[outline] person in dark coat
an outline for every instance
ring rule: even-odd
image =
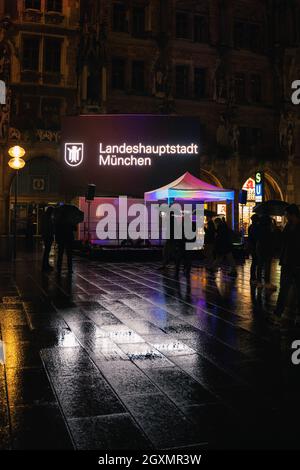
[[[41,222],[41,234],[44,244],[44,252],[42,264],[42,271],[49,271],[53,269],[49,262],[49,257],[53,242],[54,242],[54,226],[53,215],[54,211],[53,207],[48,207],[43,216]]]
[[[225,260],[231,268],[230,274],[236,277],[237,273],[236,268],[236,264],[233,256],[232,241],[232,233],[229,228],[226,222],[222,221],[222,219],[218,218],[215,221],[216,228],[215,249],[216,255],[216,259],[213,265],[213,269],[215,269]]]
[[[183,266],[185,274],[187,277],[190,275],[192,266],[192,255],[191,251],[187,249],[187,244],[195,243],[196,239],[196,235],[193,239],[188,239],[185,232],[185,220],[190,216],[184,215],[181,220],[182,221],[177,224],[181,223],[181,228],[182,238],[178,240],[175,240],[175,276],[178,277],[179,275],[181,265]],[[192,229],[195,234],[196,226],[193,221],[190,221],[192,225]]]
[[[174,231],[175,217],[174,212],[170,211],[169,215],[170,219],[169,225],[167,228],[166,237],[166,241],[163,250],[163,261],[162,266],[158,269],[165,269],[170,263],[174,254]]]
[[[292,289],[296,296],[296,303],[299,316],[300,296],[300,216],[300,212],[298,207],[294,204],[287,207],[285,214],[288,222],[283,232],[282,250],[280,260],[281,269],[280,288],[279,294],[275,311],[274,313],[278,316],[282,315],[290,300],[289,297],[290,296]]]
[[[55,229],[55,238],[58,246],[57,269],[57,273],[60,274],[62,269],[63,256],[66,251],[67,260],[68,273],[72,275],[73,269],[73,259],[72,252],[74,240],[74,233],[75,227],[67,220],[62,215],[57,218]]]
[[[259,220],[259,224],[257,228],[257,241],[256,245],[257,265],[257,286],[260,288],[264,286],[262,282],[264,273],[264,285],[265,289],[270,290],[276,290],[276,286],[270,283],[271,275],[271,269],[272,259],[274,255],[274,232],[272,220],[270,216],[264,213]]]
[[[251,256],[252,260],[250,274],[250,282],[254,284],[257,283],[257,268],[258,264],[257,259],[257,254],[256,250],[258,233],[259,221],[259,217],[257,214],[253,214],[251,218],[252,223],[249,227],[248,232],[248,250]]]
[[[209,271],[212,267],[214,261],[215,247],[216,230],[215,225],[211,216],[207,216],[207,223],[204,230],[205,230],[204,241],[204,252],[206,263],[207,268]]]

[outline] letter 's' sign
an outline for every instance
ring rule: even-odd
[[[263,172],[259,172],[261,171],[257,172],[256,171],[255,180],[255,200],[258,204],[259,203],[263,202],[264,196],[264,177]]]

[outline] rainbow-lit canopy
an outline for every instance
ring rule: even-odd
[[[179,201],[190,200],[200,202],[217,202],[234,201],[234,191],[221,188],[205,182],[197,178],[188,172],[187,172],[176,180],[167,185],[144,194],[145,201],[160,201],[173,199]]]

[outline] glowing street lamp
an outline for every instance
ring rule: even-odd
[[[22,159],[12,158],[8,163],[9,166],[14,170],[19,170],[24,168],[26,164],[24,160]]]
[[[16,171],[15,190],[14,216],[14,235],[13,254],[13,258],[16,259],[17,239],[17,208],[18,186],[18,177],[19,171],[25,167],[26,163],[23,159],[25,155],[26,151],[22,147],[18,146],[14,146],[7,151],[11,158],[8,163],[10,168]]]
[[[9,155],[13,158],[18,159],[22,159],[25,155],[26,152],[22,147],[18,146],[13,146],[15,147],[11,147],[8,151]]]

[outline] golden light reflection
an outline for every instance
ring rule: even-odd
[[[76,338],[72,333],[67,330],[62,330],[59,335],[59,345],[62,347],[74,347],[79,346],[78,342],[77,342]]]
[[[3,341],[0,340],[0,364],[4,364],[5,362],[4,348],[4,344]]]
[[[5,331],[5,336],[3,337],[4,341],[3,340],[4,359],[9,357],[9,366],[12,368],[18,368],[19,366],[19,360],[20,354],[19,347],[20,347],[16,340],[15,332],[13,328],[8,327]]]

